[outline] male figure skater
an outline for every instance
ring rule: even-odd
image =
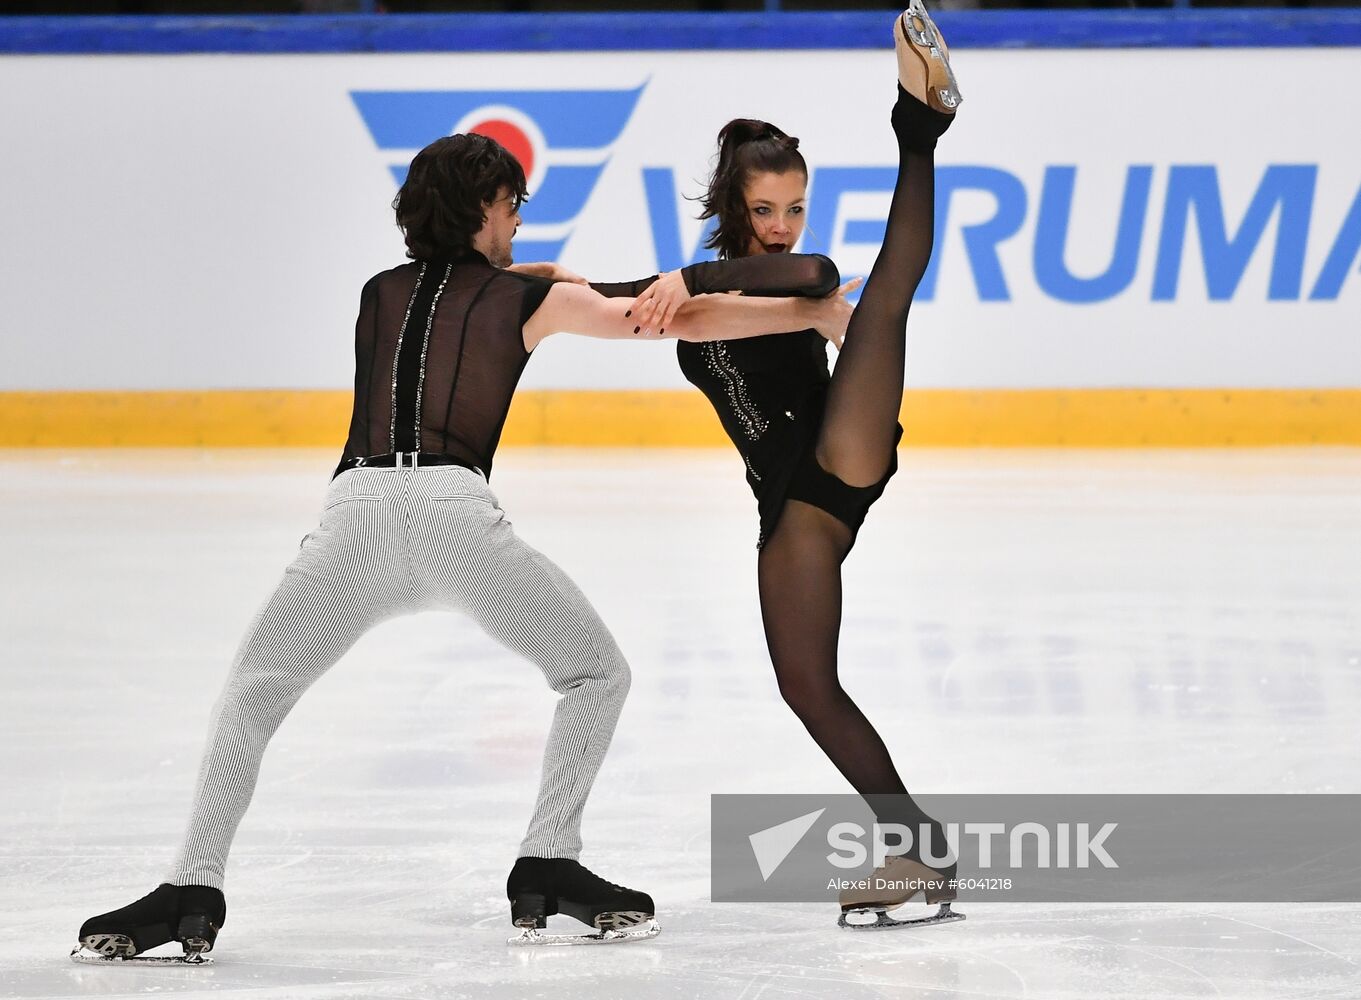
[[[294,704],[366,631],[389,618],[429,610],[460,611],[538,667],[561,697],[549,732],[537,805],[507,885],[514,923],[527,943],[552,940],[538,932],[550,914],[564,912],[594,927],[593,940],[628,940],[658,933],[651,896],[606,882],[579,864],[581,815],[629,687],[629,668],[614,640],[585,597],[558,567],[516,537],[487,481],[516,383],[536,345],[556,331],[625,340],[640,335],[623,299],[607,299],[588,287],[507,271],[527,183],[519,163],[497,143],[477,134],[438,139],[418,154],[393,204],[411,261],[373,277],[363,288],[357,325],[354,406],[348,437],[320,521],[247,631],[214,711],[187,832],[165,882],[141,900],[84,922],[76,957],[96,961],[130,958],[172,940],[182,943],[184,956],[162,961],[203,961],[225,920],[224,875],[230,843],[249,804],[266,744]],[[837,340],[850,314],[843,298],[751,298],[713,294],[695,296],[664,333],[668,338],[743,337],[815,327]]]

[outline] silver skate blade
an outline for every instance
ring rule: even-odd
[[[902,15],[904,27],[911,41],[922,48],[939,49],[938,34],[923,0],[910,0],[908,8]]]
[[[610,944],[649,939],[657,936],[662,929],[654,918],[637,925],[618,929],[603,929],[593,933],[575,935],[571,934],[547,934],[538,929],[528,928],[506,940],[509,946],[553,946]]]
[[[838,926],[844,929],[859,930],[879,930],[902,927],[919,927],[964,920],[967,915],[952,911],[950,902],[943,902],[935,914],[920,918],[898,919],[890,916],[886,908],[882,907],[859,908],[842,912],[838,920]],[[874,922],[858,922],[848,918],[868,915],[875,914]]]
[[[936,93],[942,105],[952,110],[957,108],[964,101],[956,79],[940,40],[939,33],[922,0],[910,0],[909,8],[901,16],[900,22],[904,33],[913,44],[928,51],[930,57],[941,65],[947,75],[948,86],[936,88]]]
[[[77,945],[70,954],[70,958],[76,963],[96,965],[173,965],[204,966],[213,964],[213,959],[200,953],[194,953],[178,956],[126,955],[118,954],[106,954],[91,950],[82,945]]]

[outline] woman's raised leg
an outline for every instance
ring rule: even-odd
[[[934,233],[934,148],[938,137],[950,126],[958,97],[945,48],[932,22],[914,6],[894,25],[899,67],[898,99],[891,118],[899,149],[899,170],[882,246],[851,320],[835,367],[817,450],[818,462],[827,470],[853,487],[877,484],[889,467],[903,391],[907,315],[915,292],[930,260]]]

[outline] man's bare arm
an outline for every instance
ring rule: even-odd
[[[843,316],[834,299],[782,298],[751,298],[733,295],[698,295],[686,302],[662,337],[694,341],[738,339],[814,328],[838,343],[849,314]],[[586,286],[562,283],[553,285],[539,308],[524,325],[523,334],[526,349],[531,350],[552,333],[563,332],[608,339],[644,339],[635,320],[627,314],[631,303],[626,299],[608,299]]]

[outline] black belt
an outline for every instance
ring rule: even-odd
[[[443,454],[419,452],[404,452],[370,456],[360,456],[342,460],[335,471],[333,478],[343,472],[358,468],[417,468],[429,466],[456,466],[463,467],[482,475],[482,470],[461,459]]]

